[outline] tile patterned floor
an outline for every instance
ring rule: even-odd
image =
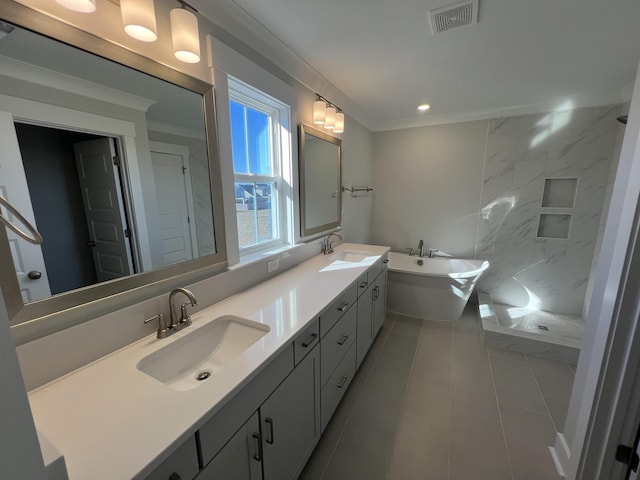
[[[470,305],[457,323],[432,322],[403,316],[390,315],[301,475],[300,480],[469,480],[558,480],[548,449],[555,441],[556,431],[563,426],[575,371],[570,365],[483,346],[475,305]]]

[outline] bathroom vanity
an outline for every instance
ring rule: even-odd
[[[343,243],[330,255],[318,255],[265,282],[193,314],[193,325],[164,340],[151,335],[29,393],[36,428],[64,455],[70,479],[184,479],[236,478],[282,480],[298,477],[384,320],[387,247]],[[210,340],[211,350],[206,361],[197,356]],[[206,370],[203,381],[195,379]]]

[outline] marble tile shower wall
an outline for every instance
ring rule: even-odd
[[[494,301],[517,306],[531,305],[541,310],[581,316],[595,249],[619,125],[615,120],[622,110],[620,106],[577,109],[544,114],[496,119],[489,121],[479,224],[476,239],[476,258],[485,258],[491,262],[491,269],[480,282],[479,288],[489,293]],[[574,208],[542,208],[543,191],[546,178],[578,178]],[[571,214],[569,239],[538,238],[538,221],[541,213]]]

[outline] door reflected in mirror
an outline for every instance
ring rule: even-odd
[[[326,231],[341,225],[342,194],[341,185],[342,140],[328,135],[322,131],[300,124],[300,176],[301,186],[300,190],[301,202],[300,208],[301,216],[301,233],[303,237]]]

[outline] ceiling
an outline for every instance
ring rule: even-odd
[[[444,0],[243,0],[224,0],[271,36],[275,37],[346,96],[363,115],[363,123],[375,131],[537,112],[569,107],[618,103],[629,99],[640,54],[640,1],[629,0],[479,0],[478,23],[432,35],[427,11],[455,2]],[[203,14],[215,20],[216,14],[212,0],[200,0],[197,6]],[[427,113],[419,113],[416,108],[423,101],[432,105]]]

